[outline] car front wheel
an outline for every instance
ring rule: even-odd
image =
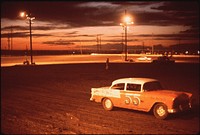
[[[156,104],[153,109],[154,116],[159,119],[163,119],[162,120],[166,118],[168,115],[167,106],[165,104],[161,103],[157,104]]]
[[[109,111],[113,109],[113,104],[111,100],[107,98],[104,98],[102,104],[104,109]]]

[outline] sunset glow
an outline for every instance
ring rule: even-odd
[[[197,2],[120,2],[65,2],[61,1],[57,2],[42,2],[38,1],[34,2],[3,2],[1,8],[2,12],[1,19],[1,49],[6,50],[10,48],[9,43],[12,36],[12,50],[24,50],[29,49],[29,24],[27,23],[28,19],[22,19],[21,16],[25,17],[26,13],[25,12],[21,12],[20,17],[19,16],[20,11],[32,11],[30,12],[35,18],[32,25],[33,46],[33,50],[79,50],[81,45],[82,49],[95,50],[97,42],[97,35],[101,35],[101,42],[102,50],[112,49],[117,50],[121,49],[122,39],[122,35],[124,31],[119,24],[122,23],[122,17],[125,21],[135,25],[128,27],[128,43],[129,47],[134,46],[140,46],[144,44],[145,46],[160,45],[165,46],[180,45],[196,46],[197,49],[199,45],[199,7]],[[126,10],[128,16],[124,17],[124,11]],[[179,7],[185,7],[183,9]]]

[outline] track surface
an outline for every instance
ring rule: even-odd
[[[184,64],[164,65],[142,64],[144,63],[136,64],[134,63],[130,64],[126,63],[122,64],[113,63],[109,65],[109,69],[105,71],[105,64],[74,64],[58,65],[18,66],[1,68],[1,132],[7,134],[90,134],[92,133],[97,134],[195,134],[199,133],[199,64]],[[141,112],[127,109],[116,108],[112,111],[105,111],[101,104],[89,101],[90,97],[90,89],[93,87],[109,86],[113,80],[123,77],[149,77],[159,79],[165,88],[166,88],[191,92],[195,94],[196,102],[195,108],[191,111],[172,115],[166,120],[158,120],[150,113]]]

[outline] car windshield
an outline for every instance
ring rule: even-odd
[[[116,84],[111,87],[111,89],[113,89],[124,90],[124,88],[125,84],[123,83],[118,83],[120,84]]]
[[[146,92],[147,91],[159,90],[163,89],[160,83],[161,82],[155,81],[151,82],[148,82],[144,84],[143,88]]]

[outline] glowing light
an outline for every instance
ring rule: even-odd
[[[128,23],[131,22],[131,18],[129,16],[125,16],[124,21],[124,22]]]
[[[21,17],[25,17],[26,13],[25,12],[21,12],[20,15]]]
[[[123,22],[126,24],[124,25],[128,25],[133,24],[132,18],[129,16],[125,16]],[[121,24],[120,23],[120,25],[121,25]]]

